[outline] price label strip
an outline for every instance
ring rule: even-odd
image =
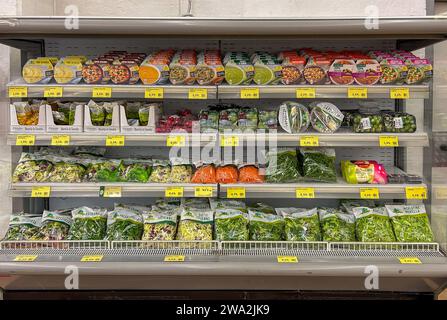
[[[110,87],[94,87],[92,90],[92,97],[95,98],[111,98],[112,96],[112,88]]]
[[[163,99],[164,97],[164,89],[162,88],[149,88],[145,89],[145,98],[148,99]]]
[[[8,90],[9,99],[10,98],[26,98],[28,94],[27,87],[10,87]]]
[[[409,99],[410,95],[410,93],[409,88],[392,88],[390,91],[390,98],[393,99]]]
[[[368,89],[366,88],[348,88],[348,98],[353,99],[366,99],[368,96]]]
[[[406,199],[424,200],[427,199],[427,191],[426,187],[406,187],[405,189],[406,195]]]
[[[84,255],[81,259],[80,261],[83,262],[100,262],[102,261],[104,256],[102,255]]]
[[[232,198],[241,199],[246,197],[246,192],[245,188],[241,187],[236,187],[238,188],[228,188],[227,191],[227,198]]]
[[[179,197],[183,197],[184,192],[184,188],[182,187],[169,187],[165,189],[165,197],[171,198],[172,197],[178,198]]]
[[[188,94],[188,99],[208,99],[208,94],[207,89],[201,89],[203,88],[197,89],[199,88],[192,88],[194,89],[189,89]]]
[[[315,198],[315,192],[314,188],[297,188],[296,191],[296,198],[304,198],[311,199]]]
[[[61,98],[63,95],[63,88],[61,87],[46,87],[44,90],[44,97],[48,98]]]
[[[166,255],[164,258],[164,262],[184,262],[185,260],[185,256],[183,255]]]
[[[277,256],[277,262],[280,263],[298,263],[298,257],[296,256]]]
[[[38,255],[16,255],[14,259],[15,262],[31,262],[35,261],[38,257]]]
[[[195,187],[194,192],[195,197],[212,197],[213,195],[213,187],[203,186],[198,186],[200,187]]]
[[[51,187],[47,186],[42,186],[44,187],[32,187],[31,193],[31,197],[36,198],[46,198],[50,197],[51,191]]]
[[[106,139],[106,146],[124,146],[125,144],[125,137],[122,135],[114,135],[110,136],[107,136]]]
[[[301,88],[296,90],[296,98],[302,99],[311,98],[315,98],[316,96],[316,92],[315,88]]]
[[[51,137],[51,145],[54,146],[68,146],[70,143],[70,136],[68,135],[55,135]]]
[[[319,145],[319,137],[317,136],[304,136],[300,137],[300,146],[305,147],[318,147]]]
[[[380,136],[379,139],[379,146],[382,147],[398,147],[399,145],[399,141],[397,136]]]
[[[238,147],[239,145],[239,137],[237,136],[222,136],[221,139],[221,146],[224,147]]]
[[[99,195],[102,197],[111,198],[115,198],[122,197],[122,187],[120,186],[101,186],[100,188]]]
[[[416,257],[399,257],[398,259],[401,264],[422,264],[422,263],[420,259]]]
[[[245,88],[240,90],[240,98],[243,99],[259,99],[260,97],[260,95],[259,88]]]
[[[169,147],[176,147],[174,146],[180,147],[184,147],[186,144],[186,140],[185,136],[168,136],[166,141],[166,145]]]
[[[16,138],[16,145],[19,146],[33,146],[35,143],[35,135],[17,135]]]
[[[360,198],[363,199],[379,199],[379,189],[377,188],[360,188]]]

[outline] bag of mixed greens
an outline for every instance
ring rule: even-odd
[[[73,150],[72,154],[77,157],[79,158],[86,159],[98,159],[96,158],[101,157],[105,156],[106,148],[104,147],[84,146],[78,146]]]
[[[210,209],[210,205],[208,199],[204,198],[182,198],[181,201],[181,206],[185,208],[203,210],[208,210]]]
[[[320,148],[316,149],[304,148],[300,148],[299,158],[302,165],[302,171],[303,177],[307,180],[311,181],[326,182],[336,182],[337,180],[335,162],[336,158],[334,149]]]
[[[53,168],[49,174],[47,181],[50,182],[78,183],[82,182],[86,171],[85,167],[81,164],[74,158],[70,157],[62,157],[54,156],[50,158],[53,164]]]
[[[107,210],[98,208],[90,208],[85,206],[72,210],[72,224],[69,233],[68,240],[102,240],[106,237],[107,223]]]
[[[396,240],[392,227],[390,219],[384,207],[377,207],[373,208],[363,207],[353,207],[353,213],[356,219],[356,234],[358,241],[365,242],[395,242]]]
[[[259,241],[280,241],[284,239],[284,221],[283,217],[277,215],[265,213],[261,211],[249,210],[249,228],[250,240]]]
[[[142,240],[149,241],[167,241],[174,240],[176,235],[177,227],[178,214],[177,210],[173,211],[169,211],[163,212],[154,211],[147,213],[143,214],[144,226],[144,230]]]
[[[391,220],[396,237],[398,242],[434,242],[434,237],[430,225],[429,219],[423,204],[419,205],[385,205]]]
[[[187,160],[180,158],[172,158],[171,161],[171,170],[170,175],[169,182],[174,183],[189,183],[191,179],[192,175],[192,165]]]
[[[142,214],[145,213],[147,213],[151,211],[151,206],[145,206],[143,205],[131,204],[115,203],[114,206],[114,210],[124,209],[127,210],[136,211]]]
[[[353,209],[357,207],[366,207],[371,208],[375,207],[375,204],[373,200],[359,199],[357,200],[341,200],[341,205],[344,210],[348,213],[353,214]]]
[[[320,225],[317,208],[308,209],[296,208],[277,208],[276,211],[284,217],[285,229],[285,239],[288,241],[321,241],[321,236]]]
[[[135,210],[123,209],[116,209],[108,213],[107,224],[107,240],[112,241],[130,241],[141,240],[142,235],[143,231],[143,220],[142,216],[139,212]]]
[[[58,241],[65,240],[68,238],[69,231],[72,221],[70,214],[65,213],[56,211],[50,211],[44,210],[42,217],[42,222],[40,231],[43,235],[43,240],[49,241],[52,240]]]
[[[249,207],[248,209],[254,211],[259,211],[268,214],[276,214],[276,213],[275,209],[271,206],[267,204],[259,202],[257,202]]]
[[[137,160],[127,159],[123,160],[123,164],[120,168],[120,180],[126,182],[137,182],[144,183],[148,182],[149,177],[152,171],[151,160]]]
[[[171,167],[168,160],[153,160],[151,176],[150,174],[148,182],[155,183],[168,183],[170,179],[171,173]]]
[[[47,159],[47,156],[42,155],[38,153],[33,154],[31,153],[22,153],[21,157],[14,171],[12,178],[12,183],[25,182],[44,182],[48,180],[49,175],[53,168],[53,164]]]
[[[281,126],[286,132],[291,133],[300,133],[306,131],[310,123],[310,117],[308,109],[304,106],[298,103],[290,101],[286,101],[281,104],[279,108],[278,116],[279,122]]]
[[[120,170],[122,162],[121,160],[113,159],[103,159],[101,160],[86,160],[87,168],[84,179],[89,182],[120,182]]]
[[[355,232],[355,217],[351,214],[347,214],[337,209],[333,208],[319,208],[318,211],[320,219],[321,230],[323,237],[323,241],[346,242],[351,242],[356,241]]]
[[[271,149],[267,154],[266,182],[273,183],[288,183],[297,182],[301,177],[301,176],[298,170],[298,160],[297,153],[295,149]]]
[[[249,239],[249,232],[248,227],[249,221],[247,213],[239,209],[234,209],[226,208],[224,209],[217,209],[215,216],[215,239],[221,241],[245,241]]]
[[[181,203],[179,199],[157,199],[154,205],[152,205],[152,210],[162,211],[166,211],[179,210],[180,208]]]
[[[246,206],[245,202],[237,200],[229,199],[222,199],[210,198],[209,201],[211,209],[214,211],[218,209],[244,209],[247,207]]]
[[[9,221],[9,226],[7,232],[3,241],[25,241],[42,240],[43,236],[40,230],[42,220],[40,216],[36,216],[20,213],[12,214]]]
[[[189,208],[183,208],[180,219],[177,236],[177,240],[189,241],[196,240],[211,241],[213,238],[213,218],[214,212],[210,210],[200,210]]]

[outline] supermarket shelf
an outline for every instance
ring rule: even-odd
[[[409,88],[409,99],[429,99],[429,85],[393,86],[376,85],[370,86],[361,86],[353,85],[349,86],[343,85],[323,85],[319,86],[301,85],[270,85],[258,86],[254,85],[244,86],[219,85],[218,88],[218,97],[221,99],[241,99],[241,92],[245,89],[259,89],[259,98],[262,99],[274,98],[289,99],[297,99],[297,89],[307,89],[311,88],[315,90],[315,98],[348,98],[348,88],[367,88],[367,98],[390,98],[390,92],[394,89]]]
[[[203,146],[208,145],[213,142],[215,143],[217,138],[216,134],[209,134],[205,133],[201,134],[190,134],[176,133],[174,134],[164,133],[137,135],[132,135],[119,133],[115,135],[123,135],[125,138],[125,146],[167,146],[167,138],[172,137],[185,136],[185,146]],[[70,145],[74,145],[79,146],[83,145],[88,146],[106,146],[106,133],[98,134],[86,132],[80,134],[68,134],[70,137]],[[59,134],[57,133],[47,133],[43,134],[37,133],[39,134],[33,134],[35,137],[35,145],[43,146],[47,146],[51,145],[52,136]],[[29,134],[27,133],[11,133],[7,135],[7,145],[16,145],[17,136],[21,134]]]
[[[360,188],[378,188],[380,199],[406,199],[406,187],[428,187],[424,184],[388,184],[384,185],[368,184],[348,184],[340,178],[338,183],[305,183],[283,184],[272,184],[268,183],[260,184],[221,184],[219,190],[219,197],[226,198],[229,189],[236,189],[243,188],[245,191],[245,198],[296,198],[296,188],[312,188],[316,198],[335,199],[360,199]]]
[[[101,186],[110,187],[121,187],[121,197],[164,197],[167,188],[183,188],[183,197],[194,197],[196,187],[212,187],[212,197],[217,197],[217,185],[213,184],[204,185],[198,184],[145,183],[12,183],[9,190],[9,195],[13,197],[31,197],[32,189],[35,187],[50,187],[51,192],[49,197],[99,197],[100,189]]]
[[[94,88],[111,88],[111,98],[123,99],[128,98],[141,99],[145,98],[146,89],[163,89],[163,99],[189,99],[189,93],[197,89],[205,90],[207,95],[204,99],[217,99],[217,86],[179,86],[169,85],[151,86],[139,84],[133,85],[113,85],[115,84],[101,85],[75,84],[59,84],[55,83],[45,84],[28,84],[21,79],[9,83],[6,87],[27,87],[27,98],[43,98],[45,89],[51,87],[61,87],[63,91],[62,96],[65,98],[92,98]],[[160,99],[150,99],[153,100],[162,100]],[[97,100],[102,98],[93,98]]]

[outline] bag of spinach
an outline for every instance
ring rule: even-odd
[[[244,241],[249,239],[249,234],[248,225],[249,221],[247,213],[239,209],[233,209],[227,208],[225,209],[217,209],[215,215],[215,240],[224,241]]]
[[[302,166],[302,172],[304,179],[309,181],[326,182],[336,182],[337,178],[335,163],[336,157],[334,149],[322,148],[315,149],[307,148],[300,148],[300,152],[298,157]]]
[[[143,232],[143,220],[142,216],[139,212],[135,210],[123,209],[116,209],[108,213],[107,224],[107,240],[112,241],[128,241],[141,240]]]
[[[276,210],[278,214],[282,215],[284,217],[285,227],[285,237],[287,241],[321,241],[321,237],[320,224],[318,215],[317,208],[308,209],[296,208],[277,208]]]
[[[283,217],[277,215],[266,213],[253,209],[249,209],[249,230],[250,240],[259,241],[280,241],[284,239],[284,221]]]
[[[356,219],[356,234],[358,241],[365,242],[395,242],[396,240],[392,227],[390,219],[384,207],[377,207],[373,208],[363,207],[353,207],[353,213]]]
[[[266,182],[273,183],[290,183],[297,182],[301,177],[301,176],[298,170],[298,160],[297,153],[296,149],[271,149],[266,155],[267,166],[266,171]]]
[[[71,240],[103,240],[106,235],[107,223],[107,210],[98,208],[90,208],[85,206],[72,210],[72,225],[70,229],[68,239]]]
[[[333,208],[319,208],[318,210],[320,219],[322,235],[323,235],[323,241],[342,242],[351,242],[356,241],[355,232],[355,218],[352,214],[348,214],[344,213],[340,210]]]

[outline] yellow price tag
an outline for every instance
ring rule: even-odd
[[[360,198],[363,199],[379,199],[379,189],[377,188],[360,188]]]
[[[16,138],[16,145],[19,146],[33,146],[35,143],[35,136],[33,135],[17,135]]]
[[[195,187],[195,193],[194,191],[195,197],[212,197],[213,195],[213,187],[203,186],[198,186],[200,187]]]
[[[39,255],[17,255],[14,259],[14,261],[19,262],[31,262],[36,260],[38,256]]]
[[[243,99],[259,99],[260,97],[259,88],[245,88],[240,90],[240,98]]]
[[[105,197],[115,198],[118,197],[122,197],[122,190],[121,186],[101,186],[100,189],[100,196]]]
[[[169,147],[175,147],[173,146],[182,147],[186,145],[186,141],[185,136],[168,136],[166,141],[166,145]]]
[[[44,97],[57,98],[61,98],[63,95],[63,88],[61,87],[46,87],[44,90]]]
[[[359,99],[366,99],[368,96],[368,89],[366,88],[348,88],[348,98]]]
[[[422,263],[420,259],[416,257],[399,257],[398,259],[401,264],[422,264]]]
[[[208,98],[208,94],[207,89],[200,88],[190,88],[188,92],[188,99],[206,99]]]
[[[319,137],[317,136],[304,136],[300,137],[300,146],[305,147],[318,147],[319,145]]]
[[[10,87],[8,90],[9,99],[10,98],[26,98],[28,93],[27,92],[27,87]]]
[[[103,255],[85,255],[81,258],[81,262],[101,262],[103,258]]]
[[[398,147],[399,145],[398,137],[396,136],[380,136],[379,139],[379,146],[382,147]]]
[[[315,193],[314,188],[296,188],[296,198],[315,198]]]
[[[426,187],[407,187],[405,188],[406,194],[406,199],[411,199],[422,200],[427,199],[427,191]]]
[[[111,98],[112,96],[112,88],[110,87],[94,87],[92,90],[92,97],[95,98]]]
[[[183,255],[166,255],[164,258],[164,262],[184,262],[185,260],[185,256]]]
[[[227,191],[227,198],[244,198],[246,197],[246,193],[245,188],[241,187],[237,187],[235,188],[228,188]]]
[[[183,197],[184,192],[184,188],[182,187],[169,187],[165,189],[165,197]]]
[[[315,98],[316,96],[316,92],[315,88],[299,88],[301,89],[296,89],[296,98],[306,99],[307,98]]]
[[[68,135],[53,135],[51,139],[51,145],[54,146],[68,146],[70,143],[70,136]]]
[[[277,256],[277,262],[280,263],[298,263],[298,257],[296,256]]]
[[[390,89],[390,98],[393,99],[409,99],[410,94],[409,93],[409,88],[394,88]]]
[[[122,135],[110,135],[106,137],[106,146],[124,146],[125,142],[125,137]]]
[[[145,98],[148,99],[163,99],[164,97],[164,89],[162,88],[146,88],[145,91]]]
[[[222,136],[221,139],[221,146],[226,147],[238,147],[239,145],[239,137],[237,136]]]
[[[32,187],[31,196],[31,197],[40,198],[46,198],[50,197],[51,189],[52,188],[48,186],[45,186],[41,187]]]

